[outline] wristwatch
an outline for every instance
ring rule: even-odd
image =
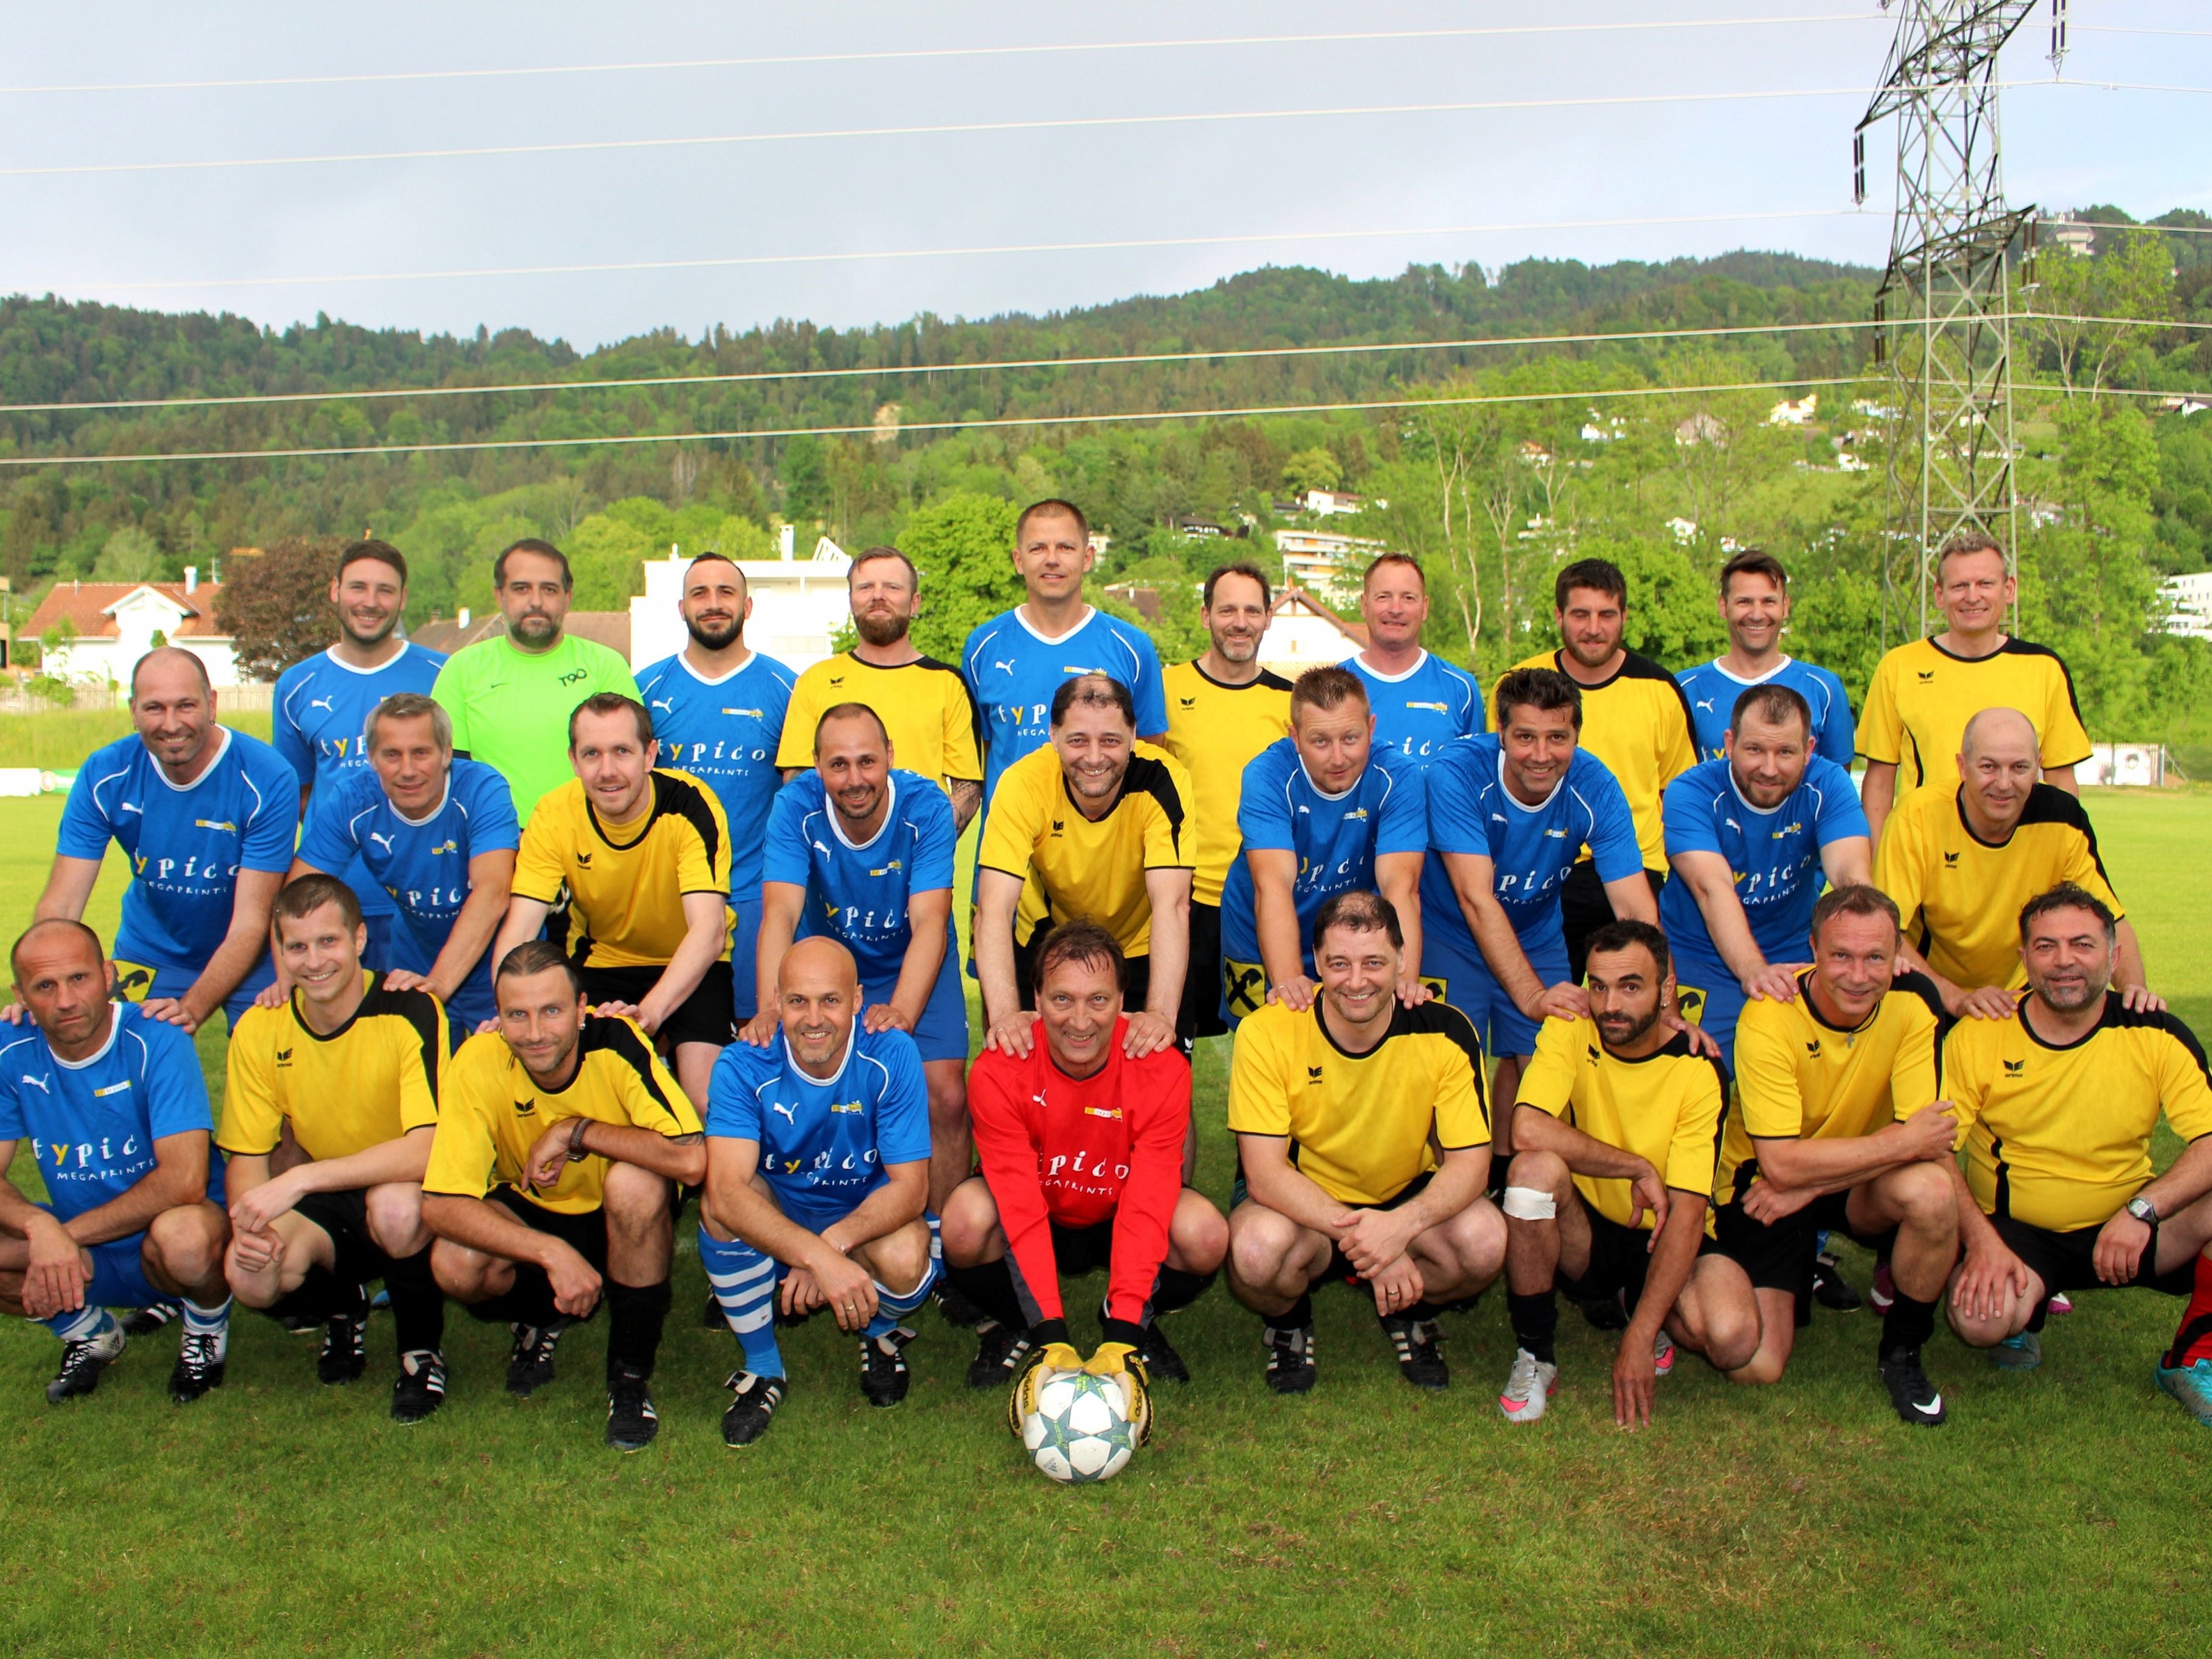
[[[2157,1210],[2151,1201],[2141,1195],[2130,1200],[2125,1207],[2126,1212],[2139,1221],[2155,1230],[2160,1225],[2160,1218]]]

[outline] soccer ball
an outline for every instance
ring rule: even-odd
[[[1112,1478],[1127,1465],[1139,1440],[1139,1428],[1130,1419],[1127,1393],[1121,1380],[1079,1371],[1060,1371],[1049,1376],[1035,1389],[1033,1407],[1022,1420],[1020,1437],[1039,1471],[1060,1482],[1091,1482]]]

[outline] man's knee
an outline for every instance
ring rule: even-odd
[[[940,1215],[939,1237],[946,1261],[956,1267],[975,1266],[982,1260],[992,1236],[998,1229],[998,1210],[984,1180],[980,1176],[966,1179],[949,1194]]]
[[[1930,1162],[1918,1162],[1891,1170],[1882,1180],[1886,1191],[1905,1224],[1923,1234],[1955,1234],[1957,1224],[1956,1196],[1948,1168]]]
[[[1557,1195],[1570,1184],[1571,1173],[1564,1159],[1549,1150],[1533,1149],[1515,1153],[1507,1170],[1507,1188],[1523,1188]]]
[[[441,1291],[465,1304],[484,1300],[500,1292],[512,1278],[513,1263],[441,1238],[433,1243],[430,1264],[434,1279]]]
[[[671,1212],[671,1184],[668,1178],[637,1165],[614,1162],[608,1168],[603,1188],[602,1206],[610,1229],[629,1231],[643,1231],[665,1222]]]
[[[941,1073],[931,1066],[926,1078],[929,1115],[933,1131],[953,1129],[964,1133],[969,1125],[964,1079],[957,1067],[948,1067]]]
[[[1724,1366],[1717,1358],[1713,1363],[1726,1372],[1730,1381],[1740,1383],[1770,1387],[1780,1381],[1786,1369],[1787,1355],[1773,1350],[1759,1348],[1755,1350],[1747,1360],[1735,1367]]]
[[[1694,1311],[1706,1358],[1715,1368],[1731,1374],[1753,1364],[1758,1355],[1761,1330],[1758,1311],[1747,1286],[1740,1291],[1724,1285],[1702,1286],[1696,1295]],[[1778,1361],[1774,1370],[1778,1377],[1781,1364]]]
[[[176,1206],[155,1216],[145,1232],[141,1249],[142,1262],[152,1276],[171,1286],[182,1287],[201,1285],[222,1278],[224,1258],[229,1241],[229,1224],[222,1211],[209,1202]]]
[[[1297,1245],[1300,1229],[1290,1218],[1249,1200],[1237,1209],[1228,1224],[1228,1257],[1232,1279],[1253,1285],[1271,1285],[1284,1276],[1291,1254]]]
[[[869,1256],[871,1274],[896,1294],[906,1295],[920,1285],[931,1268],[930,1238],[927,1224],[919,1218],[869,1244]]]
[[[1504,1265],[1508,1240],[1504,1214],[1485,1196],[1479,1196],[1464,1209],[1432,1231],[1440,1237],[1445,1250],[1465,1279],[1482,1285],[1495,1278]]]
[[[1187,1265],[1186,1271],[1205,1274],[1218,1270],[1228,1252],[1230,1234],[1227,1219],[1213,1204],[1202,1194],[1187,1187],[1181,1194],[1171,1220],[1170,1243],[1174,1251]]]
[[[422,1194],[418,1185],[391,1182],[369,1188],[365,1196],[368,1230],[373,1242],[386,1255],[396,1259],[413,1255],[423,1247],[428,1237],[422,1222]]]

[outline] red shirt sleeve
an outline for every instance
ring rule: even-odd
[[[1192,1079],[1189,1066],[1172,1047],[1121,1066],[1122,1107],[1129,1129],[1129,1169],[1116,1209],[1110,1257],[1108,1311],[1114,1319],[1139,1323],[1167,1252],[1170,1224],[1182,1188],[1182,1153],[1191,1119]]]
[[[1024,1063],[994,1052],[981,1055],[972,1068],[968,1085],[972,1130],[982,1171],[1021,1276],[1044,1320],[1063,1318],[1048,1206],[1040,1176],[1036,1129],[1027,1113],[1030,1090],[1024,1085]],[[1040,1029],[1035,1030],[1036,1054],[1042,1054],[1044,1038]]]

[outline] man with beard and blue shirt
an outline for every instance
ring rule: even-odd
[[[834,939],[817,937],[795,944],[781,960],[773,1001],[783,1028],[764,1049],[743,1042],[726,1048],[714,1066],[707,1121],[708,1168],[698,1241],[702,1263],[744,1357],[721,1425],[726,1444],[746,1445],[763,1435],[789,1388],[774,1327],[777,1314],[795,1321],[826,1307],[842,1330],[860,1340],[862,1393],[872,1407],[895,1407],[908,1391],[901,1319],[927,1300],[937,1273],[925,1218],[931,1146],[926,1087],[913,1040],[898,1029],[866,1030],[854,955]]]
[[[90,1394],[125,1345],[125,1332],[107,1310],[181,1299],[185,1330],[167,1389],[173,1401],[189,1404],[223,1382],[230,1298],[222,1260],[229,1238],[220,1164],[212,1155],[210,1102],[190,1036],[109,999],[114,972],[95,933],[74,919],[33,922],[10,952],[16,1005],[30,1012],[30,1029],[0,1035],[0,1310],[44,1322],[64,1344],[61,1368],[45,1392],[50,1404]],[[27,1144],[51,1200],[33,1205],[3,1176],[19,1144]]]
[[[1468,1015],[1498,1066],[1492,1097],[1510,1100],[1544,1018],[1584,1017],[1589,1001],[1570,972],[1562,913],[1562,888],[1586,846],[1615,912],[1634,921],[1656,924],[1658,908],[1646,881],[1632,814],[1621,788],[1604,763],[1579,746],[1582,699],[1571,678],[1553,668],[1510,671],[1499,683],[1495,699],[1496,732],[1448,744],[1426,773],[1430,855],[1421,873],[1425,976],[1442,982],[1442,998]],[[1501,1114],[1495,1126],[1501,1153],[1511,1149],[1510,1117]]]
[[[1374,741],[1396,749],[1425,767],[1455,738],[1480,733],[1484,724],[1481,691],[1474,677],[1426,651],[1419,642],[1431,611],[1425,576],[1419,562],[1407,553],[1387,552],[1375,559],[1364,574],[1359,611],[1370,635],[1367,647],[1341,665],[1362,680],[1375,720]],[[1401,923],[1413,913],[1401,907]]]
[[[1027,590],[1024,604],[975,628],[963,646],[960,664],[977,703],[986,747],[983,787],[984,813],[1006,768],[1049,742],[1052,698],[1063,681],[1087,673],[1103,674],[1127,687],[1134,705],[1137,738],[1153,744],[1164,744],[1168,726],[1160,663],[1152,641],[1139,629],[1097,611],[1082,599],[1082,580],[1096,562],[1086,518],[1073,503],[1055,498],[1025,507],[1017,524],[1013,561]]]
[[[341,626],[338,640],[325,651],[290,666],[277,678],[273,694],[273,744],[299,776],[301,817],[307,818],[311,797],[368,769],[367,731],[371,714],[387,696],[430,693],[445,657],[394,635],[406,603],[407,566],[399,550],[380,540],[364,538],[342,550],[329,595]],[[368,934],[363,964],[377,972],[404,965],[394,951],[395,904],[392,897],[358,860],[338,872],[358,896]]]
[[[1675,677],[1690,706],[1698,760],[1713,760],[1724,755],[1727,728],[1737,697],[1750,686],[1771,683],[1787,686],[1805,697],[1812,712],[1816,752],[1847,769],[1856,743],[1851,710],[1841,679],[1829,670],[1791,658],[1780,649],[1790,612],[1787,572],[1778,561],[1759,548],[1746,548],[1729,558],[1719,574],[1719,610],[1729,639],[1729,650],[1720,657],[1680,672]]]
[[[453,756],[451,716],[427,694],[401,693],[385,700],[368,718],[368,770],[349,773],[315,801],[290,872],[292,878],[358,867],[395,908],[385,984],[389,990],[426,989],[447,1008],[454,1047],[496,1013],[489,948],[505,915],[520,837],[507,780],[491,766]],[[264,994],[266,1006],[281,1006],[283,998]]]
[[[1868,823],[1847,771],[1813,751],[1810,710],[1802,696],[1785,686],[1768,683],[1743,691],[1732,713],[1725,758],[1699,763],[1668,785],[1663,799],[1664,844],[1675,876],[1661,893],[1660,915],[1673,950],[1680,1010],[1717,1042],[1731,1069],[1736,1018],[1749,998],[1792,1000],[1822,878],[1837,885],[1869,883],[1871,860]]]
[[[899,768],[883,721],[868,705],[848,702],[824,710],[811,739],[816,766],[784,786],[771,811],[763,856],[763,917],[756,961],[734,966],[757,976],[760,1011],[739,1036],[759,1048],[771,1043],[779,1021],[775,989],[783,957],[801,932],[836,939],[853,954],[860,977],[864,1029],[872,1033],[896,1028],[914,1037],[929,1087],[932,1143],[931,1212],[969,1172],[972,1154],[964,1083],[969,1043],[967,1012],[951,924],[956,817],[944,790],[924,775]]]
[[[713,789],[729,823],[731,858],[731,904],[737,918],[732,944],[733,1012],[738,1024],[751,1020],[757,1010],[751,965],[760,921],[761,852],[770,807],[782,779],[775,763],[796,677],[786,665],[746,647],[742,634],[753,606],[743,573],[725,556],[708,551],[688,565],[679,610],[690,639],[682,652],[639,672],[641,695],[660,741],[662,764],[687,772]]]
[[[56,859],[34,913],[37,920],[82,920],[110,842],[122,848],[131,866],[116,944],[118,994],[190,1034],[222,1007],[234,1023],[274,975],[267,949],[271,909],[291,861],[299,815],[300,783],[290,766],[270,745],[217,724],[215,697],[200,659],[183,649],[164,646],[141,657],[131,676],[131,713],[137,732],[94,752],[81,768],[64,808]]]
[[[1293,733],[1263,750],[1245,769],[1237,822],[1243,843],[1231,866],[1222,893],[1223,1017],[1232,1026],[1272,1000],[1301,1012],[1311,1006],[1316,987],[1311,951],[1313,920],[1330,896],[1352,890],[1378,890],[1397,912],[1406,940],[1397,994],[1406,1006],[1416,1006],[1431,994],[1422,983],[1419,890],[1429,830],[1421,766],[1401,750],[1376,743],[1376,724],[1361,678],[1340,666],[1308,669],[1294,684],[1289,703]]]

